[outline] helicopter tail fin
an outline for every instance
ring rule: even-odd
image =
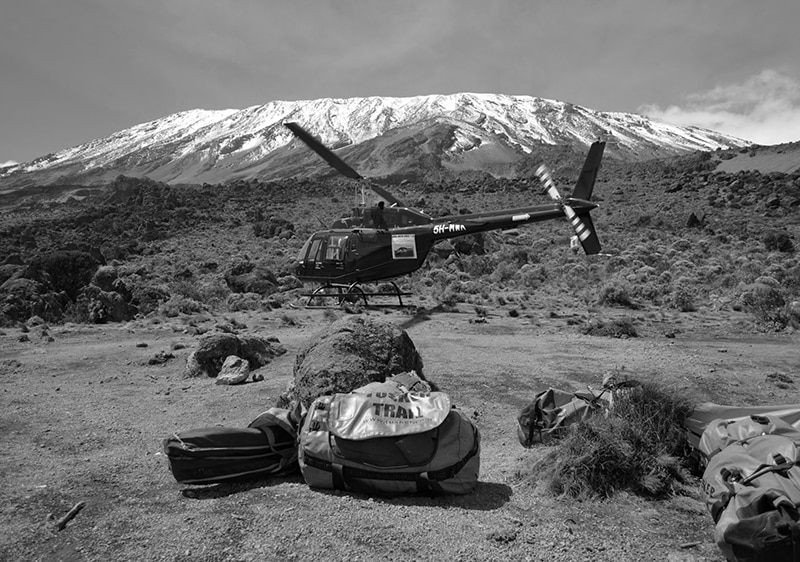
[[[591,146],[581,172],[575,185],[572,195],[574,199],[590,200],[600,166],[606,142],[596,141]],[[588,214],[583,218],[588,218]]]

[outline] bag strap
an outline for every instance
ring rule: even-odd
[[[533,444],[533,439],[536,428],[539,427],[539,436],[541,442],[541,423],[542,415],[541,408],[537,401],[532,405],[534,406],[529,415],[528,433],[527,440],[530,448]]]
[[[773,456],[776,462],[776,465],[763,465],[752,474],[741,481],[741,485],[749,485],[752,481],[769,472],[784,472],[796,464],[791,460],[786,459],[781,455],[776,452]]]
[[[794,462],[785,458],[777,452],[773,455],[776,465],[762,465],[748,477],[744,478],[739,470],[731,470],[727,467],[723,467],[720,472],[723,482],[727,486],[727,491],[712,505],[711,510],[712,519],[716,523],[723,512],[727,507],[732,498],[736,495],[736,491],[734,483],[744,486],[751,486],[753,481],[766,474],[772,472],[785,472],[794,466]],[[798,520],[798,512],[796,507],[787,499],[782,497],[774,500],[774,503],[777,510],[791,506],[795,515],[793,519]],[[780,499],[786,500],[779,503]]]
[[[334,489],[358,491],[361,486],[355,480],[367,479],[371,480],[416,482],[417,492],[436,491],[442,491],[438,483],[452,478],[458,474],[469,461],[480,451],[480,438],[477,428],[473,427],[473,445],[469,452],[461,459],[452,465],[438,470],[421,473],[405,472],[381,472],[343,465],[309,455],[303,457],[304,463],[313,468],[332,473]]]

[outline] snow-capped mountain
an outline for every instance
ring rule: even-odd
[[[118,175],[143,176],[170,183],[214,183],[243,178],[271,179],[310,174],[326,167],[282,125],[287,121],[296,121],[333,149],[347,147],[341,155],[363,175],[373,177],[419,173],[478,170],[505,175],[513,174],[513,166],[539,145],[565,145],[582,150],[598,137],[608,141],[606,156],[628,160],[640,160],[700,150],[746,146],[750,142],[703,129],[671,125],[631,113],[603,112],[559,101],[527,96],[461,93],[400,98],[380,97],[274,102],[242,109],[184,111],[114,133],[109,137],[47,155],[16,166],[9,172],[0,172],[0,186],[64,183],[89,185],[107,182]]]

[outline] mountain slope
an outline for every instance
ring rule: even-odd
[[[513,174],[514,165],[540,145],[566,145],[581,151],[599,136],[608,140],[607,157],[628,160],[643,160],[695,151],[747,146],[749,142],[694,127],[679,127],[634,114],[601,112],[572,104],[535,97],[486,94],[455,94],[399,98],[381,97],[295,101],[277,101],[240,110],[189,110],[132,127],[107,137],[36,159],[0,173],[0,186],[46,185],[52,183],[97,184],[109,181],[118,175],[143,176],[169,183],[215,183],[238,179],[273,179],[314,173],[325,167],[281,125],[286,121],[297,121],[332,148],[348,147],[348,161],[366,176],[412,176],[439,172],[448,173],[476,170],[503,176]]]

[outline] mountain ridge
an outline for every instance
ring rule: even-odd
[[[676,126],[631,113],[597,111],[566,102],[530,96],[460,93],[409,97],[323,98],[318,100],[274,101],[242,109],[186,110],[119,131],[107,137],[63,150],[0,171],[0,188],[63,183],[94,185],[108,182],[118,175],[143,176],[168,183],[217,183],[239,179],[268,180],[325,173],[325,165],[300,144],[282,124],[286,121],[297,121],[332,149],[341,149],[364,176],[416,177],[432,173],[456,174],[466,171],[489,170],[492,175],[511,176],[517,165],[539,146],[565,145],[582,152],[596,138],[607,140],[607,157],[637,161],[703,151],[750,146],[749,141],[694,127]]]

